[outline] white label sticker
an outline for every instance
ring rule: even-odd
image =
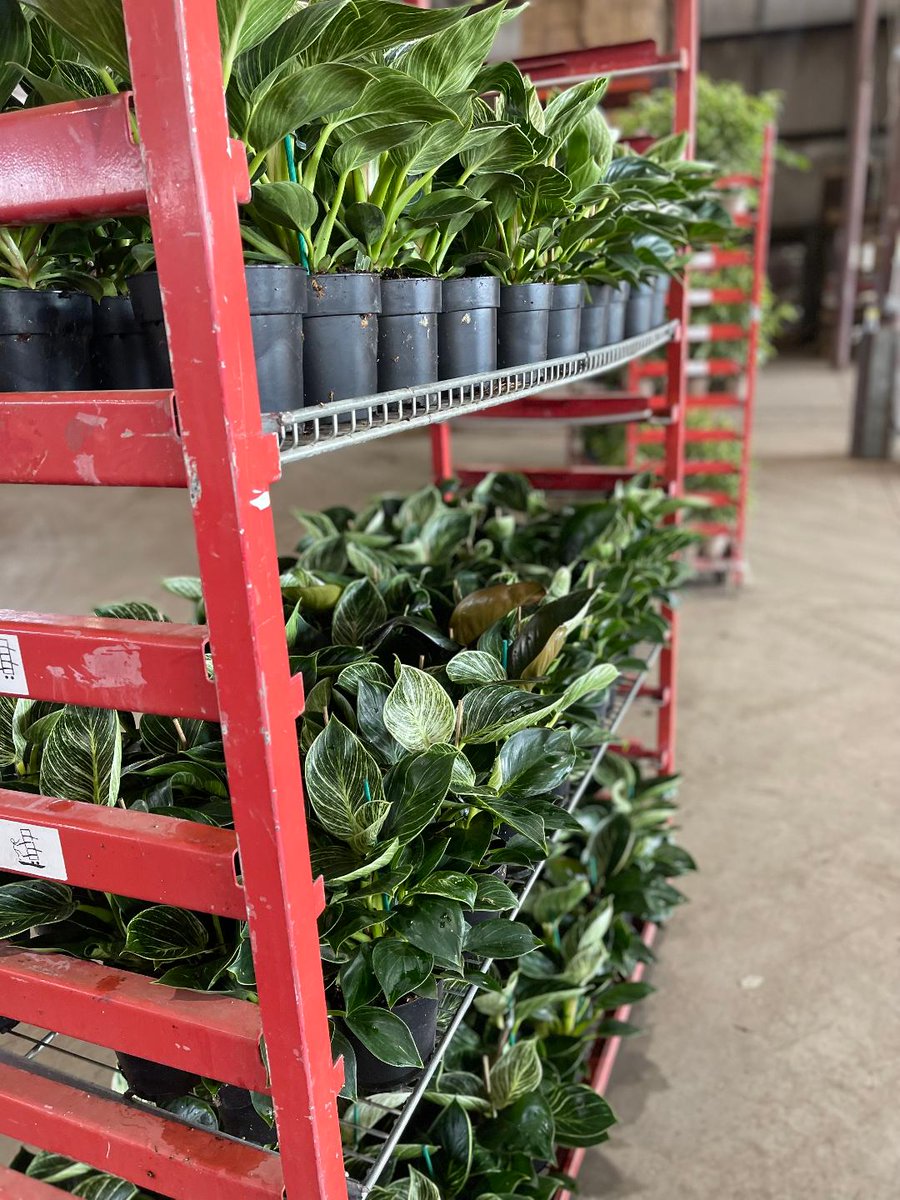
[[[0,694],[27,696],[28,692],[26,676],[21,654],[19,639],[15,634],[0,631]]]
[[[59,832],[56,828],[47,827],[9,820],[0,820],[0,868],[65,881],[68,877]]]

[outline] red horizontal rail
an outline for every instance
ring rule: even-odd
[[[741,475],[741,464],[725,461],[701,461],[689,461],[684,464],[684,472],[686,476],[718,476],[723,477]]]
[[[0,694],[15,694],[41,700],[216,721],[219,713],[215,686],[207,673],[208,632],[205,626],[94,617],[74,617],[0,611],[0,647],[19,657],[20,667],[15,679],[8,679],[0,666]]]
[[[535,56],[518,60],[517,65],[537,86],[550,87],[598,77],[682,69],[686,66],[682,57],[660,55],[655,42],[650,39],[631,43],[622,43],[610,46],[568,51],[564,53]]]
[[[512,471],[524,475],[535,488],[550,491],[610,491],[620,482],[630,480],[639,472],[631,468],[597,468],[590,466],[577,466],[556,469],[485,466],[457,470],[456,474],[463,486],[474,486],[488,474],[498,471]]]
[[[234,833],[198,822],[162,815],[158,812],[144,813],[0,789],[0,822],[7,822],[4,833],[20,841],[23,831],[48,830],[52,833],[36,836],[47,849],[40,859],[41,869],[33,869],[21,861],[0,860],[21,874],[55,879],[75,886],[237,919],[246,919],[245,896],[236,876],[237,841]]]
[[[0,483],[178,487],[186,487],[186,473],[181,441],[178,435],[172,391],[92,393],[0,393],[0,438],[4,447],[0,465]]]
[[[594,1061],[591,1085],[597,1094],[603,1096],[608,1090],[614,1067],[623,1040],[619,1035],[601,1041]],[[566,1175],[574,1179],[578,1176],[587,1153],[586,1148],[577,1148],[567,1152],[560,1163],[560,1169]],[[648,921],[644,926],[641,933],[641,939],[647,948],[652,948],[659,928]],[[629,1020],[633,1006],[629,1004],[621,1007],[612,1014],[613,1019],[624,1023]],[[635,967],[627,982],[639,983],[645,974],[646,964],[640,962]],[[555,1200],[574,1200],[574,1194],[566,1189],[557,1192]]]
[[[0,158],[5,166],[0,179],[0,224],[12,225],[147,212],[145,175],[140,150],[132,135],[130,93],[86,99],[55,105],[10,111],[0,116]]]
[[[691,288],[689,294],[689,302],[692,307],[703,307],[715,304],[730,305],[752,304],[753,300],[752,294],[740,288],[722,287],[724,288]]]
[[[700,344],[720,342],[743,342],[749,340],[750,331],[747,326],[737,323],[713,323],[688,326],[688,341],[692,344]]]
[[[761,180],[755,175],[743,173],[733,173],[733,174],[722,176],[718,181],[717,186],[722,189],[737,188],[753,188],[761,186]]]
[[[756,214],[752,212],[743,212],[732,215],[732,222],[736,227],[746,229],[753,228],[757,225],[758,218]]]
[[[501,420],[532,420],[589,421],[593,418],[615,416],[640,418],[650,412],[650,398],[639,396],[633,399],[620,399],[613,396],[598,395],[589,397],[574,397],[552,398],[535,396],[472,414],[473,418]]]
[[[687,396],[688,409],[713,408],[732,408],[743,409],[746,405],[743,397],[733,393],[710,393],[702,395]]]
[[[700,252],[693,255],[690,261],[690,270],[715,270],[734,267],[748,267],[753,265],[753,258],[751,250],[741,249],[728,249],[719,248]]]
[[[729,536],[734,536],[736,532],[735,526],[724,522],[695,522],[691,521],[689,527],[690,531],[706,537]]]
[[[0,1062],[0,1133],[31,1145],[38,1130],[42,1148],[94,1166],[130,1181],[147,1190],[192,1200],[283,1200],[283,1180],[279,1157],[259,1148],[186,1125],[155,1110],[119,1101],[73,1087],[32,1069],[22,1070],[5,1057]]]
[[[49,1030],[209,1078],[260,1092],[268,1091],[267,1073],[260,1052],[261,1024],[258,1005],[231,997],[167,987],[146,977],[59,954],[37,953],[0,943],[0,993],[4,1015]]]
[[[743,373],[744,365],[736,360],[723,358],[703,360],[696,359],[689,362],[687,372],[689,378],[721,378]],[[635,373],[642,378],[662,378],[668,375],[668,364],[664,361],[653,361],[635,365]]]
[[[739,442],[743,440],[743,434],[738,430],[721,428],[723,429],[687,429],[685,435],[687,444],[694,444],[724,442]],[[665,440],[665,430],[649,429],[638,432],[636,436],[637,443],[643,445],[662,444]]]
[[[31,1178],[5,1167],[0,1166],[0,1200],[59,1200],[67,1194],[58,1189],[39,1180]]]
[[[737,498],[724,491],[696,491],[692,489],[688,494],[692,498],[705,500],[712,508],[734,507],[737,506],[738,502]]]

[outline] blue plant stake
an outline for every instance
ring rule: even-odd
[[[299,179],[297,170],[293,137],[289,133],[284,139],[289,177],[291,182],[298,183]],[[305,237],[302,233],[298,231],[298,244],[301,264],[307,273],[310,274],[310,266]]]
[[[422,1153],[429,1174],[433,1179],[435,1173],[429,1147],[426,1145],[422,1145]]]
[[[502,644],[501,663],[505,673],[508,669],[508,663],[509,641],[503,638]]]

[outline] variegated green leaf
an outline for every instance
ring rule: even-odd
[[[310,804],[323,827],[334,836],[350,844],[361,853],[375,845],[390,808],[385,798],[380,768],[359,740],[337,718],[332,718],[315,740],[305,760],[305,782]]]
[[[506,674],[500,662],[492,654],[482,651],[465,651],[456,655],[447,665],[447,674],[452,682],[465,686],[476,686],[506,681]]]
[[[127,53],[121,0],[23,0],[24,5],[41,14],[60,30],[81,52],[92,66],[113,69],[124,78],[128,78],[130,70]]]
[[[208,946],[209,935],[204,925],[193,913],[166,905],[156,905],[144,910],[131,919],[126,928],[126,951],[142,958],[157,962],[169,962],[191,957],[203,952]]]
[[[13,721],[17,703],[17,697],[0,696],[0,766],[9,766],[14,764],[16,760],[16,748],[13,736]]]
[[[491,1098],[496,1108],[502,1110],[540,1087],[543,1076],[541,1061],[536,1042],[532,1040],[523,1040],[507,1048],[491,1068],[489,1078]]]
[[[114,805],[118,799],[122,756],[122,737],[116,713],[108,710],[66,706],[54,725],[44,745],[40,771],[41,792],[46,795],[104,805]]]
[[[401,664],[398,679],[385,703],[383,717],[386,728],[404,748],[410,751],[426,750],[431,746],[451,741],[455,725],[455,710],[449,695],[433,677],[422,670]]]
[[[26,931],[35,925],[50,924],[65,920],[75,912],[77,905],[71,889],[63,884],[41,879],[23,879],[0,886],[0,939],[10,938]]]
[[[363,644],[365,637],[387,621],[387,610],[383,599],[374,584],[367,578],[351,583],[343,592],[335,609],[333,623],[333,639],[336,644],[357,646]]]
[[[275,145],[292,132],[330,115],[353,107],[359,100],[371,79],[371,74],[362,67],[333,62],[306,67],[296,67],[285,73],[260,96],[254,97],[248,127],[248,138],[254,149],[263,150]]]
[[[73,1194],[83,1200],[132,1200],[139,1195],[139,1189],[130,1182],[107,1175],[97,1175],[81,1183],[74,1190]]]
[[[31,57],[31,37],[28,23],[17,0],[0,0],[0,109],[4,106],[21,79],[23,73],[21,68],[27,68]]]
[[[452,28],[418,41],[398,55],[396,61],[408,72],[436,94],[452,93],[468,88],[479,71],[493,45],[505,14],[505,3],[500,3],[471,13]]]

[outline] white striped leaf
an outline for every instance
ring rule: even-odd
[[[452,682],[465,686],[476,686],[506,681],[506,674],[500,662],[491,654],[484,651],[464,651],[453,657],[447,665],[447,674]]]
[[[113,806],[118,798],[121,773],[122,741],[118,718],[114,711],[73,706],[66,706],[52,728],[44,745],[40,771],[40,785],[42,793],[48,796]]]
[[[191,957],[203,952],[208,946],[209,935],[204,925],[192,912],[165,905],[156,905],[144,910],[131,919],[126,928],[126,951],[140,957],[156,962],[169,962]]]
[[[130,1182],[107,1175],[93,1177],[83,1182],[72,1193],[83,1200],[132,1200],[139,1195],[139,1189]]]
[[[91,65],[101,68],[111,68],[127,79],[130,71],[127,53],[121,0],[23,0],[24,5],[43,15],[75,44]]]
[[[523,1097],[537,1090],[541,1085],[543,1074],[537,1043],[533,1040],[523,1040],[507,1048],[491,1068],[489,1078],[489,1088],[492,1101],[496,1109],[501,1110],[508,1107]]]
[[[368,634],[387,621],[387,609],[384,601],[374,584],[367,578],[353,582],[344,590],[335,608],[332,631],[334,644],[356,646],[361,645]]]
[[[233,60],[236,55],[251,49],[273,33],[297,8],[296,0],[217,0],[220,39],[223,53],[227,60]]]
[[[13,736],[13,720],[18,701],[16,697],[0,696],[0,767],[12,765],[16,762],[16,748]]]
[[[408,752],[425,750],[432,746],[451,741],[455,725],[455,710],[449,695],[435,679],[422,670],[401,664],[398,679],[385,703],[383,715],[384,723],[390,733]]]
[[[77,906],[71,889],[65,885],[47,880],[23,879],[0,886],[0,939],[13,937],[39,924],[50,924],[65,920],[75,912]]]
[[[385,798],[381,771],[374,759],[355,735],[337,719],[333,717],[314,741],[305,761],[305,780],[307,796],[318,819],[326,831],[363,853],[375,845],[390,808]]]
[[[395,62],[436,94],[452,93],[468,88],[481,69],[487,56],[493,45],[499,28],[505,17],[505,5],[501,3],[472,13],[452,28],[418,41],[395,57]]]

